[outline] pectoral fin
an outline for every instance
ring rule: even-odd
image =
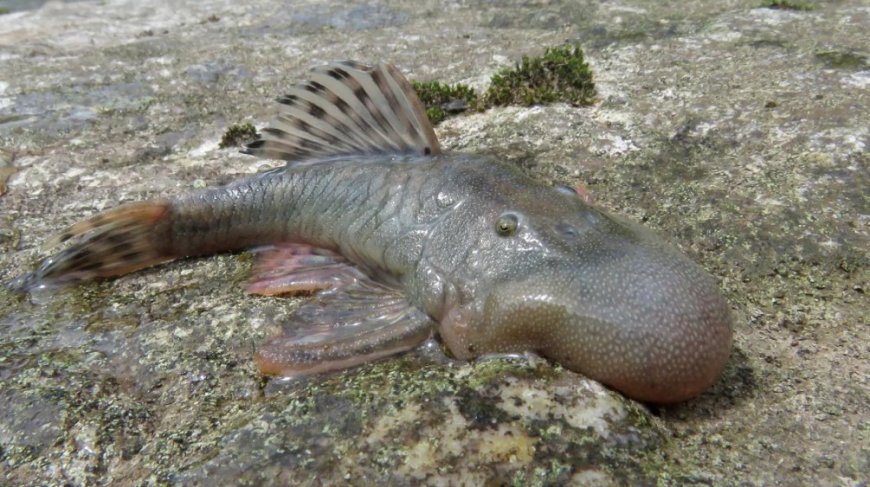
[[[270,296],[312,294],[322,290],[351,285],[361,279],[367,279],[364,274],[340,255],[303,244],[285,243],[262,250],[247,289],[248,293]]]
[[[400,290],[374,281],[339,255],[301,244],[286,244],[269,249],[261,256],[248,290],[253,293],[267,296],[306,293],[317,293],[313,299],[299,307],[290,322],[284,324],[282,334],[271,339],[257,351],[255,361],[261,372],[268,375],[291,376],[308,375],[347,368],[411,349],[428,338],[434,328],[434,323],[423,313],[408,303]]]
[[[429,317],[408,303],[404,296],[396,290],[369,280],[362,280],[350,285],[323,291],[299,309],[289,323],[285,324],[283,334],[271,339],[256,352],[255,361],[260,371],[265,375],[298,376],[345,369],[411,349],[426,340],[435,328]]]

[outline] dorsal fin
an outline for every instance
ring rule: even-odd
[[[286,95],[277,100],[283,105],[282,111],[267,129],[263,129],[261,138],[248,145],[243,152],[266,158],[299,161],[344,155],[367,154],[402,154],[435,155],[440,153],[440,147],[424,108],[413,88],[397,68],[384,63],[369,67],[349,60],[312,69],[309,80],[292,87]]]

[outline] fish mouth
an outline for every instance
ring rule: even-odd
[[[665,404],[683,401],[698,395],[718,378],[730,354],[732,339],[732,320],[730,310],[713,279],[696,265],[675,251],[651,252],[643,251],[602,265],[551,268],[525,279],[496,286],[485,304],[485,320],[492,337],[500,334],[499,341],[514,339],[523,342],[542,355],[619,391],[629,397],[646,402]]]

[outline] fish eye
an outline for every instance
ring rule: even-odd
[[[571,225],[566,223],[558,223],[555,228],[562,235],[569,238],[576,237],[580,234],[577,229]]]
[[[557,183],[554,187],[559,192],[569,196],[577,196],[577,191],[573,188],[567,185],[561,183]]]
[[[502,237],[506,237],[514,235],[518,227],[518,219],[516,215],[512,213],[505,213],[500,216],[496,222],[495,227],[496,233]]]

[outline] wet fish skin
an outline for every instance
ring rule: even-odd
[[[16,286],[23,290],[51,284],[119,275],[172,259],[275,244],[277,259],[254,275],[251,291],[271,295],[289,290],[319,292],[311,302],[302,307],[286,333],[261,347],[255,360],[266,374],[291,375],[341,369],[414,347],[436,330],[452,354],[463,360],[490,353],[534,351],[640,400],[668,404],[696,396],[717,379],[731,348],[731,314],[712,277],[647,229],[593,207],[573,192],[534,181],[510,164],[485,156],[442,154],[415,95],[394,67],[335,64],[314,72],[312,80],[281,100],[291,108],[249,151],[257,155],[287,159],[287,165],[223,187],[120,207],[73,226],[58,239],[73,245],[46,260],[35,272],[18,279]],[[281,243],[306,244],[282,255]]]
[[[730,310],[712,277],[657,236],[640,226],[597,209],[575,195],[570,195],[522,175],[517,168],[491,160],[476,165],[463,162],[464,171],[439,190],[458,205],[442,219],[442,229],[463,229],[430,234],[425,251],[415,271],[417,279],[406,285],[413,296],[415,285],[430,289],[416,292],[428,312],[439,322],[439,333],[453,354],[466,360],[486,353],[533,351],[613,387],[634,398],[661,403],[677,402],[695,396],[715,381],[728,358],[732,339]],[[494,231],[500,216],[516,216],[517,231],[507,238]],[[431,282],[445,282],[440,295]]]

